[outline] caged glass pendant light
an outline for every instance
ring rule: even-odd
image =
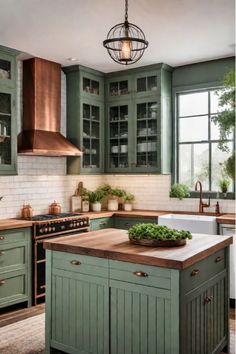
[[[124,23],[120,23],[116,25],[111,28],[107,35],[107,39],[103,41],[103,45],[107,50],[111,58],[117,63],[125,65],[129,65],[137,62],[143,55],[144,51],[148,46],[148,42],[145,37],[144,32],[137,26],[133,24],[128,22],[128,0],[125,0],[125,19]]]

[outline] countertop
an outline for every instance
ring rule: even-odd
[[[221,236],[200,234],[194,235],[192,240],[187,240],[187,244],[184,246],[169,248],[157,248],[133,245],[128,241],[128,232],[125,230],[111,229],[103,229],[105,230],[94,231],[77,235],[63,237],[45,241],[44,248],[51,250],[59,251],[110,259],[115,260],[124,261],[168,268],[180,269],[184,269],[201,260],[232,243],[232,237],[228,236]]]
[[[31,227],[33,222],[25,220],[9,219],[0,219],[0,231],[11,229],[20,228]]]
[[[94,212],[82,213],[82,215],[87,216],[91,219],[95,219],[105,217],[119,216],[128,217],[151,217],[149,218],[157,217],[161,215],[173,213],[176,214],[202,215],[216,216],[216,219],[217,223],[224,224],[235,224],[236,222],[236,215],[232,213],[222,214],[218,215],[214,213],[208,213],[200,214],[199,212],[181,211],[166,211],[162,210],[158,211],[154,211],[150,210],[151,211],[143,210],[134,210],[129,212],[123,211],[108,211]]]

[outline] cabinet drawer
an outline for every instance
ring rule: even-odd
[[[90,221],[91,227],[91,231],[103,229],[108,228],[112,228],[114,225],[113,219],[111,218],[98,218],[100,219],[95,219]]]
[[[118,280],[131,283],[160,288],[167,289],[171,289],[171,274],[170,270],[166,268],[154,267],[131,263],[126,262],[114,261],[109,260],[110,275],[110,279]]]
[[[81,255],[62,252],[53,252],[53,266],[58,269],[61,269],[74,272],[102,277],[108,277],[108,260],[100,258],[85,256]]]
[[[119,217],[115,217],[115,227],[119,229],[128,229],[134,225],[138,223],[157,223],[157,218],[139,218],[133,217],[135,218]]]
[[[4,276],[0,275],[0,306],[3,304],[7,303],[11,304],[11,302],[15,302],[18,299],[22,299],[20,298],[25,297],[27,301],[27,289],[26,276],[24,272],[24,274],[20,274],[16,272],[12,272],[4,275]]]
[[[24,242],[23,244],[22,242],[17,244],[9,243],[4,245],[0,245],[0,274],[7,271],[13,271],[11,270],[21,269],[26,267],[27,255],[27,247]]]
[[[226,268],[226,258],[225,251],[226,250],[222,249],[209,257],[184,270],[183,270],[181,278],[182,285],[185,293],[197,287],[207,280],[220,272]]]
[[[7,243],[12,242],[16,242],[24,240],[27,240],[30,236],[30,228],[26,228],[22,229],[14,229],[10,230],[0,231],[0,247],[1,249],[1,245]]]

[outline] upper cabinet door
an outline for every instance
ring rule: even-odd
[[[88,72],[85,72],[81,71],[80,82],[80,88],[81,96],[87,99],[100,100],[104,100],[104,82],[103,78],[96,75],[94,75]]]
[[[15,84],[16,67],[15,62],[15,57],[12,56],[8,54],[0,52],[0,86],[9,87],[14,88]]]
[[[114,77],[107,79],[106,84],[106,96],[108,100],[108,101],[124,99],[129,99],[130,96],[132,92],[132,81],[131,81],[129,76],[122,76],[118,77]]]
[[[160,80],[161,80],[159,71],[148,71],[146,72],[140,73],[135,75],[134,78],[134,94],[135,94],[137,98],[146,97],[150,97],[150,95],[156,95],[160,93],[160,87],[161,83]]]
[[[15,94],[14,90],[6,88],[2,89],[0,85],[0,174],[6,175],[11,174],[16,174],[16,133],[15,124],[16,116],[15,118],[16,113],[15,108]]]

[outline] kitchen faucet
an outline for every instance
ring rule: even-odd
[[[198,180],[195,184],[195,191],[199,190],[198,189],[198,184],[200,188],[200,194],[199,198],[200,196],[199,203],[199,213],[204,213],[204,208],[206,207],[210,207],[210,196],[208,199],[208,203],[204,203],[202,199],[202,183]]]

